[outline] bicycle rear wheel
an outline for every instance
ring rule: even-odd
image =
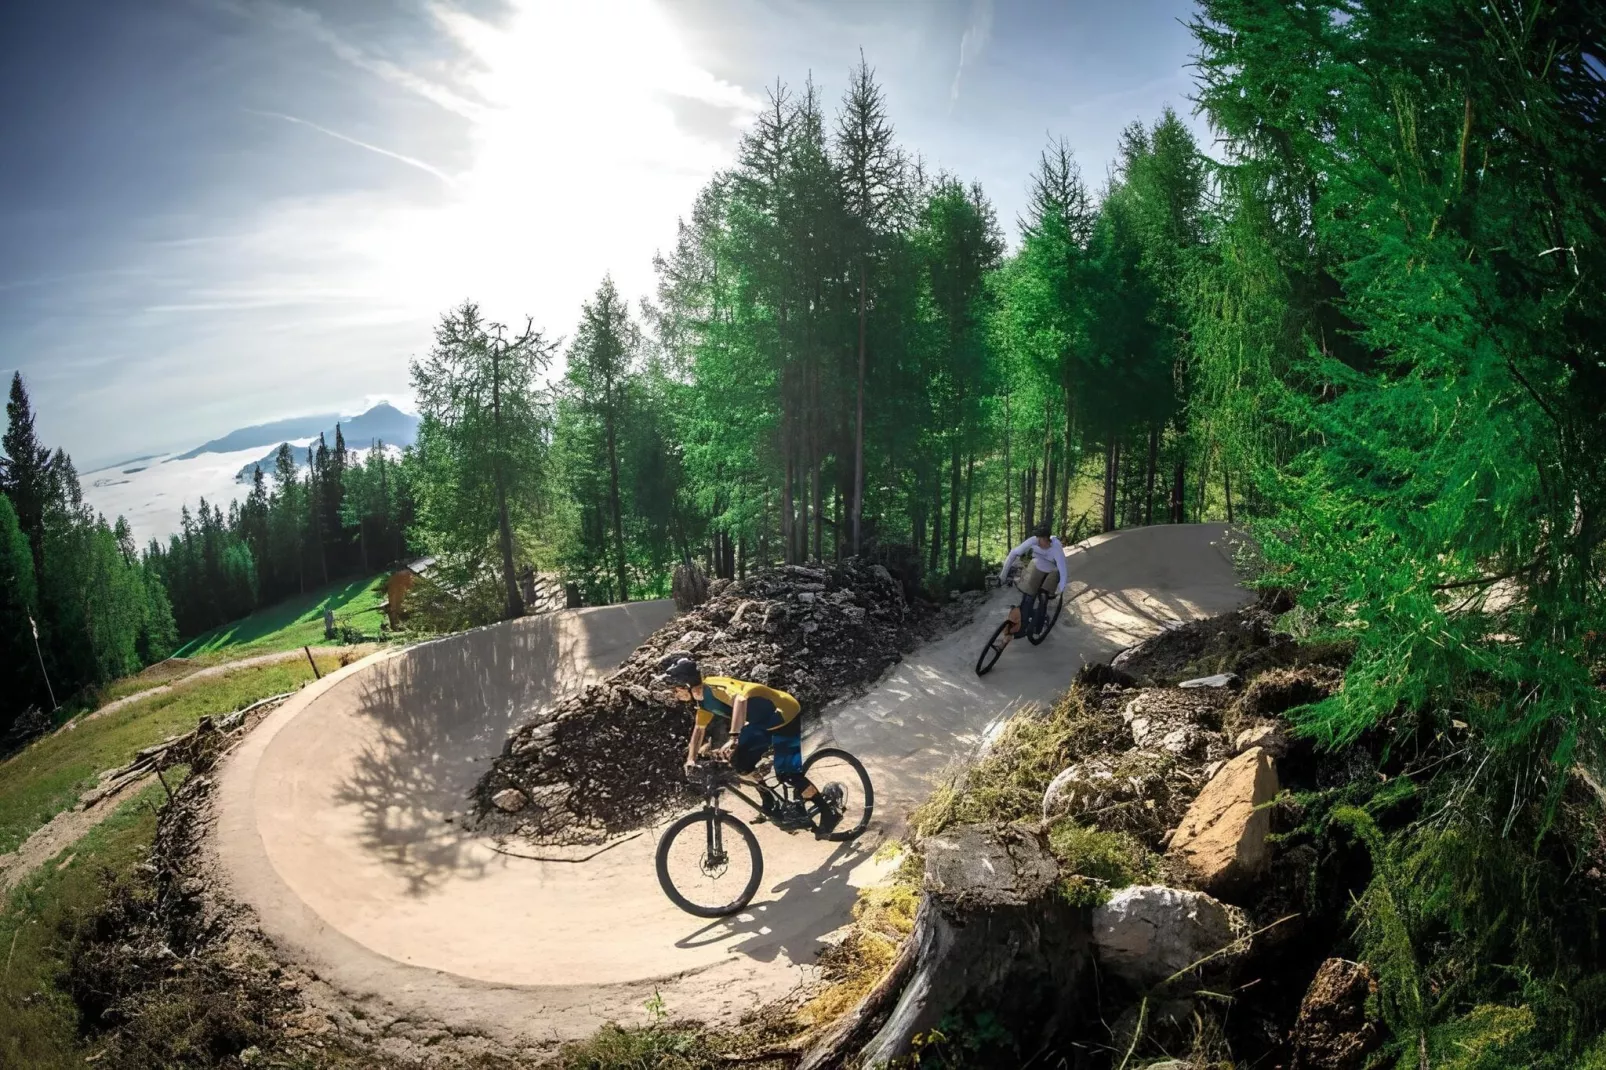
[[[704,809],[685,815],[669,826],[660,839],[656,855],[656,869],[660,884],[668,898],[684,911],[700,917],[713,918],[733,914],[744,908],[756,893],[762,878],[762,858],[758,841],[749,827],[731,814]]]
[[[1045,640],[1057,621],[1063,609],[1063,595],[1057,596],[1051,608],[1047,603],[1047,595],[1039,591],[1039,602],[1036,613],[1038,624],[1037,629],[1028,638],[1033,645],[1039,645]]]
[[[803,774],[822,794],[833,797],[841,810],[841,819],[835,829],[823,838],[835,842],[846,842],[862,834],[870,822],[874,808],[874,790],[865,767],[855,756],[836,748],[823,748],[814,752],[804,763]]]
[[[976,672],[978,676],[983,676],[993,668],[1002,652],[1001,648],[997,645],[999,638],[1009,625],[1007,617],[992,634],[979,656],[976,665]]]

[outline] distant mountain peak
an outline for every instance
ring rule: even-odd
[[[377,440],[391,446],[404,447],[414,444],[420,417],[403,412],[387,402],[381,402],[360,415],[346,419],[337,419],[327,427],[316,428],[309,434],[286,436],[301,439],[316,438],[321,432],[329,445],[333,445],[337,424],[348,449],[367,449]],[[266,476],[274,470],[280,443],[276,443],[265,456],[242,467],[236,475],[237,482],[251,482],[256,469],[260,467]],[[292,446],[298,469],[306,466],[307,448]]]

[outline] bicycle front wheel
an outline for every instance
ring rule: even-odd
[[[979,656],[976,665],[976,672],[978,676],[983,676],[992,669],[1001,655],[1002,649],[997,643],[1009,624],[1007,617],[992,634]]]
[[[867,772],[860,760],[846,751],[833,748],[823,748],[810,755],[803,767],[803,774],[821,793],[831,799],[842,815],[835,829],[823,838],[834,842],[847,842],[861,835],[869,825],[874,809],[874,790]]]
[[[745,823],[728,813],[703,810],[685,815],[669,826],[661,837],[656,856],[656,870],[662,888],[670,900],[687,913],[712,919],[733,914],[744,908],[755,895],[762,878],[762,856],[756,837]]]

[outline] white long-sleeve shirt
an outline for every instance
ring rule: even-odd
[[[1033,536],[1011,551],[1004,563],[1000,576],[1000,584],[1006,583],[1010,571],[1017,559],[1029,551],[1034,566],[1042,572],[1058,571],[1060,592],[1068,585],[1068,570],[1067,557],[1061,541],[1056,537],[1051,537],[1048,548],[1041,546],[1037,538]]]

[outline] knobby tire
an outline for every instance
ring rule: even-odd
[[[666,829],[660,840],[656,855],[656,869],[660,884],[667,897],[681,909],[697,917],[716,918],[736,913],[746,907],[756,893],[762,880],[763,858],[757,839],[745,822],[726,812],[711,813],[707,810],[697,810],[680,818]],[[739,849],[733,841],[738,840],[747,850],[752,862],[752,873],[745,887],[737,897],[724,904],[707,905],[693,902],[676,887],[669,873],[669,855],[677,837],[691,827],[693,836],[706,836],[706,823],[717,819],[728,837],[724,847],[727,853]]]

